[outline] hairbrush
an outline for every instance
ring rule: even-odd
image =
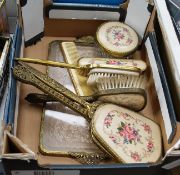
[[[143,109],[146,105],[147,101],[147,94],[145,90],[146,84],[145,78],[141,76],[137,77],[138,76],[132,77],[133,76],[129,77],[128,75],[126,81],[120,81],[125,77],[121,75],[120,77],[120,74],[117,78],[111,77],[113,78],[99,78],[97,82],[97,89],[95,93],[93,95],[89,96],[81,96],[82,99],[88,102],[94,102],[98,100],[99,101],[111,103],[122,106],[128,108],[132,110],[139,111]],[[30,93],[26,98],[27,101],[31,103],[42,103],[56,101],[58,101],[48,95],[44,94]],[[127,83],[122,83],[125,82]]]
[[[75,111],[76,111],[86,118],[90,123],[90,128],[93,140],[100,148],[111,156],[119,162],[128,163],[153,163],[158,161],[161,155],[161,135],[159,127],[156,123],[149,119],[137,113],[122,107],[109,103],[89,103],[80,98],[76,95],[64,87],[64,86],[52,79],[48,76],[29,66],[24,64],[20,64],[13,68],[13,74],[16,79],[20,81],[34,86],[41,90],[45,93],[51,96],[55,99]]]

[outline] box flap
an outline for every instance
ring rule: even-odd
[[[27,145],[26,145],[20,140],[16,137],[9,133],[9,131],[5,131],[4,136],[4,141],[2,153],[2,158],[17,159],[17,158],[20,159],[35,159],[35,153],[30,150]]]

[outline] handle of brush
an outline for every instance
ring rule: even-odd
[[[29,94],[25,97],[25,100],[29,102],[30,103],[35,103],[35,104],[39,103],[54,102],[58,101],[49,95],[45,94],[31,93]]]
[[[63,62],[59,62],[44,60],[40,59],[28,58],[15,58],[16,61],[30,63],[43,65],[55,67],[67,68],[74,69],[81,69],[81,67],[77,66],[77,65],[65,63]]]
[[[87,102],[83,100],[78,96],[69,90],[65,88],[65,87],[48,76],[29,66],[21,63],[21,64],[18,65],[14,67],[13,72],[14,77],[18,80],[27,84],[33,85],[45,93],[49,95],[53,98],[77,112],[84,116],[85,118],[90,119],[90,117],[93,112],[97,107],[97,105],[95,104],[90,104]]]
[[[45,94],[32,93],[28,94],[25,98],[25,100],[26,100],[31,103],[36,103],[34,104],[39,103],[53,102],[57,102],[57,100],[53,98],[49,95]],[[94,96],[83,96],[79,97],[81,98],[87,102],[94,102],[97,98]]]

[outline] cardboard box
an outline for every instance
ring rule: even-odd
[[[180,138],[179,132],[180,130],[180,125],[176,117],[174,107],[168,85],[157,43],[156,36],[162,32],[158,27],[159,23],[155,7],[148,24],[146,33],[141,46],[135,55],[145,60],[149,66],[147,72],[149,79],[149,85],[147,90],[148,94],[148,102],[146,107],[141,113],[150,118],[159,124],[161,128],[163,145],[163,152],[162,159],[158,162],[154,164],[130,164],[108,163],[97,165],[82,165],[73,159],[65,157],[61,157],[45,156],[40,153],[38,148],[39,142],[39,135],[41,118],[43,109],[39,106],[31,105],[24,100],[24,97],[30,92],[41,92],[30,85],[21,84],[19,90],[19,85],[13,84],[17,87],[16,100],[16,107],[14,122],[10,127],[12,134],[9,133],[9,131],[5,131],[4,138],[4,145],[2,157],[3,166],[7,175],[13,174],[41,174],[45,173],[54,174],[74,174],[72,175],[81,174],[91,175],[104,174],[114,174],[112,175],[121,174],[137,175],[150,174],[165,175],[168,171],[167,165],[176,161],[180,158],[178,142]],[[21,32],[17,32],[20,36],[14,38],[16,41],[13,47],[17,51],[23,50],[24,57],[31,57],[45,59],[47,58],[48,45],[51,41],[64,38],[69,39],[86,35],[94,35],[97,28],[104,21],[96,20],[75,20],[49,19],[44,16],[44,22],[45,26],[44,31],[45,36],[35,45],[26,48],[18,41],[22,41],[23,36]],[[37,65],[32,66],[43,72],[45,72],[47,68]],[[44,1],[45,6],[50,2]],[[17,31],[21,31],[21,27],[18,27]],[[160,36],[157,40],[164,40]],[[14,57],[19,56],[20,52],[16,55]],[[19,103],[18,100],[18,93],[19,95]]]

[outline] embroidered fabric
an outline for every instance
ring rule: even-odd
[[[159,126],[151,120],[139,114],[124,108],[111,104],[107,104],[98,108],[95,113],[92,122],[93,129],[96,134],[103,143],[104,141],[104,145],[108,145],[111,150],[111,153],[121,161],[125,163],[153,163],[158,161],[161,156],[162,149],[161,144],[161,135]]]

